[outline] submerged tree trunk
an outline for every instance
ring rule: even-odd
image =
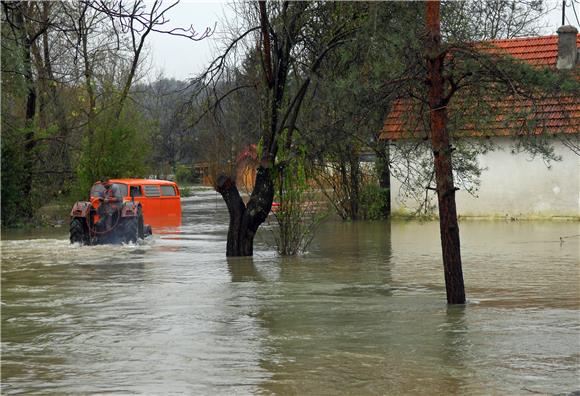
[[[25,45],[25,80],[27,84],[26,124],[25,143],[25,170],[23,184],[23,194],[26,201],[25,212],[25,217],[32,218],[33,214],[33,202],[32,198],[33,182],[33,175],[35,160],[34,150],[36,146],[36,140],[34,126],[36,111],[36,89],[32,71],[30,55],[30,43],[27,41]]]
[[[258,227],[265,221],[271,209],[274,195],[274,182],[272,178],[272,170],[281,165],[276,162],[279,146],[292,149],[292,137],[303,101],[308,91],[312,78],[316,74],[324,59],[331,50],[345,42],[346,38],[352,31],[339,28],[328,40],[309,66],[307,74],[291,97],[287,90],[287,82],[290,72],[294,73],[294,50],[301,47],[305,18],[304,14],[309,6],[314,3],[285,1],[279,7],[274,7],[278,12],[272,25],[268,16],[267,1],[262,0],[258,2],[261,33],[261,41],[258,45],[262,63],[264,95],[262,99],[262,153],[259,158],[261,166],[257,170],[255,185],[248,203],[245,206],[231,177],[222,176],[217,180],[216,190],[221,193],[228,208],[230,216],[226,256],[249,256],[253,254],[253,240]]]
[[[89,28],[86,23],[86,19],[85,14],[88,7],[86,4],[81,12],[81,16],[79,19],[79,28],[78,32],[80,41],[82,45],[81,52],[83,58],[85,83],[85,87],[89,101],[88,103],[87,116],[87,128],[89,143],[89,147],[93,146],[95,130],[96,106],[96,96],[93,88],[94,86],[92,65],[89,52],[88,44]]]
[[[386,191],[384,199],[383,212],[383,216],[386,218],[391,215],[391,191],[390,170],[389,165],[390,159],[390,155],[389,140],[379,140],[378,155],[378,162],[377,166],[378,170],[379,186]]]
[[[446,107],[449,100],[445,95],[444,88],[443,65],[445,54],[441,49],[440,20],[440,3],[436,1],[427,1],[427,20],[428,36],[426,45],[429,91],[431,140],[433,149],[439,210],[441,242],[446,286],[447,300],[449,304],[465,304],[465,295],[461,261],[459,232],[456,209],[455,194],[456,189],[454,185],[451,159],[452,149],[446,127],[447,121],[447,114]]]
[[[349,162],[351,191],[350,202],[351,216],[352,220],[359,220],[359,211],[360,189],[360,170],[358,154],[356,151],[351,151],[348,153],[349,157]]]
[[[34,151],[36,146],[35,126],[36,106],[36,101],[37,97],[36,84],[33,73],[32,64],[32,43],[34,38],[30,37],[25,21],[23,8],[27,5],[21,2],[15,9],[15,19],[20,30],[20,38],[22,47],[23,63],[23,73],[27,92],[26,97],[25,124],[24,147],[24,171],[22,183],[22,187],[23,199],[26,203],[22,205],[23,215],[27,218],[33,218],[33,201],[32,197],[33,183],[33,174],[35,163]]]
[[[270,168],[259,167],[257,171],[255,186],[246,206],[243,201],[237,188],[235,182],[231,177],[222,175],[217,180],[216,190],[221,194],[228,208],[230,220],[228,231],[227,241],[226,256],[230,257],[239,256],[253,256],[253,241],[258,228],[266,219],[271,208],[274,195],[274,187],[270,173]]]

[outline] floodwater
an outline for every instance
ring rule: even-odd
[[[446,306],[436,222],[327,223],[322,226],[307,255],[297,258],[280,259],[268,245],[268,225],[259,232],[253,259],[225,259],[227,213],[221,199],[213,192],[202,192],[183,201],[183,225],[180,230],[156,235],[139,245],[83,247],[69,245],[65,228],[37,234],[2,234],[2,394],[191,394],[220,395],[245,394],[316,395],[429,394],[520,395],[568,393],[580,390],[580,296],[579,231],[577,222],[515,222],[467,221],[461,223],[464,270],[469,304],[459,307]]]

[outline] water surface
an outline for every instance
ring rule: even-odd
[[[322,226],[307,255],[297,258],[279,258],[269,246],[268,225],[259,232],[253,258],[225,259],[227,212],[220,198],[214,192],[202,192],[183,201],[183,227],[157,235],[138,245],[82,247],[69,244],[64,228],[30,234],[2,234],[2,394],[308,394],[325,395],[348,394],[550,394],[580,390],[580,276],[578,222],[510,222],[470,221],[461,223],[464,271],[469,303],[464,307],[446,306],[437,224],[412,222],[328,223]]]

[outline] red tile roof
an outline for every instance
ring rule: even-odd
[[[506,98],[500,101],[488,103],[489,107],[495,111],[496,117],[486,121],[484,129],[473,125],[461,125],[453,128],[453,136],[509,136],[527,133],[580,133],[580,96],[569,96],[547,97],[534,101],[512,98]],[[558,36],[547,36],[543,37],[485,41],[485,52],[493,54],[507,54],[524,61],[534,66],[555,68],[557,59],[558,43]],[[400,100],[395,103],[386,118],[381,133],[381,139],[395,140],[405,138],[419,138],[426,137],[426,132],[429,128],[427,121],[416,117],[407,115],[426,113],[418,108],[409,101]],[[461,111],[468,114],[470,110],[461,100],[456,100],[455,107],[462,102]],[[508,119],[514,113],[521,114],[527,114],[518,120]],[[577,37],[577,47],[580,47],[580,33]],[[453,99],[449,109],[450,115],[453,111]],[[474,113],[475,109],[470,111]]]
[[[499,49],[496,51],[491,50],[488,52],[498,54],[505,53],[524,61],[534,66],[550,66],[555,67],[556,65],[558,46],[558,35],[553,36],[549,36],[529,38],[523,38],[499,40],[492,40],[487,43],[491,46]],[[580,45],[580,34],[576,40]]]
[[[506,98],[501,101],[487,103],[489,113],[494,115],[486,118],[485,114],[477,114],[477,110],[462,107],[463,119],[471,119],[477,121],[449,127],[454,137],[511,136],[534,134],[580,133],[580,98],[569,95],[556,98],[542,98],[534,101],[511,98]],[[429,129],[426,111],[422,111],[416,106],[408,102],[398,101],[386,117],[380,138],[392,140],[415,138],[426,138]],[[424,118],[414,116],[417,114],[423,114]],[[454,110],[452,106],[449,111],[451,116]]]

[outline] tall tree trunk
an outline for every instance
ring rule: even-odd
[[[42,37],[43,56],[44,60],[43,66],[47,82],[48,89],[52,100],[56,117],[56,121],[59,127],[59,137],[61,148],[57,154],[61,164],[61,168],[64,172],[58,181],[59,185],[64,185],[67,178],[66,173],[72,171],[69,148],[70,129],[62,96],[57,89],[57,82],[52,67],[48,29],[43,32]],[[42,14],[43,22],[48,25],[50,21],[50,14],[54,3],[46,2],[42,2]]]
[[[428,37],[426,43],[427,65],[428,71],[431,139],[434,159],[439,210],[441,242],[446,286],[447,300],[449,304],[465,304],[465,294],[460,249],[460,240],[456,209],[455,194],[456,189],[453,180],[450,138],[446,129],[447,119],[447,113],[446,108],[448,100],[445,96],[443,70],[443,65],[445,53],[441,48],[440,21],[440,1],[427,1],[427,19]]]
[[[350,201],[351,217],[353,221],[359,220],[359,212],[360,190],[360,168],[358,155],[356,151],[352,150],[349,153],[350,182],[351,188]]]
[[[391,212],[391,193],[390,170],[389,166],[390,158],[390,154],[389,141],[385,140],[379,139],[378,144],[378,170],[379,186],[386,191],[385,197],[385,201],[383,207],[383,215],[385,218],[390,216]]]
[[[82,4],[82,8],[80,10],[81,15],[78,21],[79,25],[78,29],[79,41],[81,45],[81,54],[83,61],[83,70],[85,87],[89,101],[87,115],[87,129],[90,146],[92,146],[92,142],[94,138],[95,129],[96,107],[96,96],[94,91],[93,68],[93,63],[90,58],[89,47],[89,26],[87,26],[87,20],[86,15],[89,8],[88,4]]]
[[[50,25],[50,14],[53,3],[45,2],[37,5],[38,21],[44,28],[39,38],[31,43],[31,53],[37,76],[36,80],[38,109],[36,112],[38,117],[38,126],[45,131],[50,125],[51,116],[55,116],[55,121],[59,128],[59,132],[47,146],[44,158],[59,158],[58,163],[52,162],[48,171],[51,172],[48,182],[63,187],[71,172],[70,157],[68,149],[69,131],[65,108],[60,94],[57,89],[57,83],[52,68],[48,26]]]
[[[23,215],[27,218],[32,218],[33,214],[33,201],[32,197],[33,183],[33,173],[35,162],[34,151],[36,144],[35,128],[36,102],[37,91],[32,68],[32,39],[29,34],[24,17],[24,12],[22,8],[27,6],[25,3],[19,3],[15,9],[15,18],[19,28],[21,37],[23,61],[23,72],[27,90],[26,108],[25,115],[25,123],[24,162],[24,171],[22,183],[23,200],[26,202],[22,205]]]
[[[81,54],[84,66],[83,70],[85,87],[88,98],[87,121],[87,126],[88,148],[84,149],[89,152],[82,155],[89,155],[89,161],[95,165],[91,168],[91,174],[90,179],[94,180],[98,177],[103,176],[96,173],[101,169],[100,163],[101,159],[101,154],[96,154],[95,143],[96,139],[95,135],[96,125],[96,94],[94,88],[93,61],[89,52],[89,35],[90,28],[87,24],[86,14],[89,7],[87,4],[82,4],[81,15],[79,19],[79,26],[78,31],[81,48]]]
[[[67,118],[65,106],[61,95],[57,89],[57,85],[52,66],[48,33],[46,30],[43,35],[44,66],[48,80],[47,83],[54,106],[57,123],[59,127],[59,137],[61,144],[61,149],[57,155],[61,160],[62,168],[64,172],[72,171],[69,147],[70,129]],[[43,18],[48,24],[51,3],[43,2]],[[62,176],[58,183],[61,185],[65,185],[66,176]]]
[[[30,53],[30,43],[27,39],[24,52],[25,58],[25,78],[27,86],[26,122],[25,145],[25,169],[23,185],[23,197],[26,201],[25,216],[29,218],[33,217],[33,201],[32,197],[33,183],[33,175],[35,160],[34,150],[36,145],[34,125],[36,110],[36,91],[35,82],[33,77]]]

